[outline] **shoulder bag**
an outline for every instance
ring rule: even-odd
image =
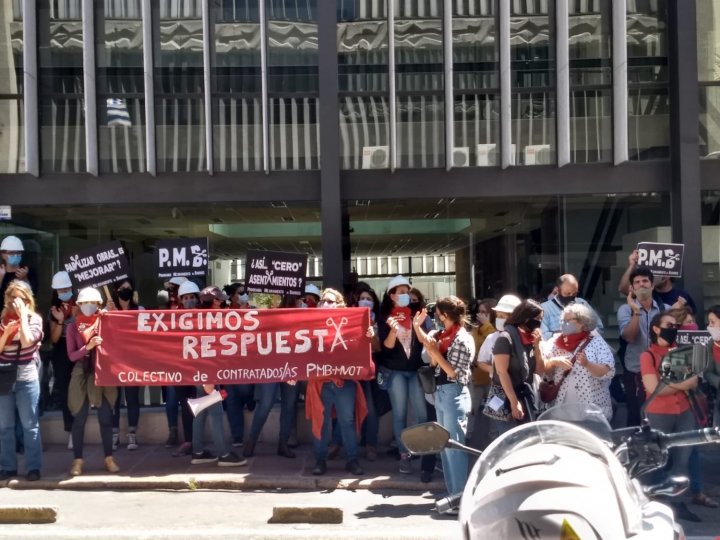
[[[550,403],[556,400],[561,385],[572,370],[572,367],[563,373],[562,377],[557,384],[552,380],[547,380],[543,379],[540,383],[538,389],[540,400],[544,403]],[[571,361],[573,367],[574,365],[578,354],[585,348],[592,338],[588,338],[577,348],[573,355]]]

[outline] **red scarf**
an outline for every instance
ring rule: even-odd
[[[86,316],[79,312],[76,318],[76,323],[78,330],[85,342],[87,344],[90,339],[96,335],[100,320],[99,313],[97,313],[91,316]]]
[[[60,306],[60,310],[61,310],[64,316],[65,321],[69,320],[72,316],[72,312],[73,308],[76,304],[75,305],[75,300],[74,298],[66,302],[62,302]]]
[[[534,338],[533,334],[529,333],[526,332],[519,328],[518,327],[518,331],[520,335],[522,344],[525,346],[534,345],[535,338]]]
[[[574,352],[583,341],[589,337],[590,333],[589,331],[584,331],[569,335],[564,335],[562,334],[557,337],[555,343],[558,349],[569,352]]]
[[[400,325],[407,329],[411,329],[412,323],[412,310],[408,307],[402,307],[394,306],[390,313],[390,316],[396,319]]]
[[[438,348],[440,353],[445,357],[447,356],[447,353],[457,334],[460,328],[460,325],[455,324],[448,329],[444,329],[436,334],[435,338],[438,344]]]
[[[8,313],[2,320],[2,330],[11,322],[16,321],[19,323],[20,318],[17,314],[13,312],[14,313]],[[20,324],[17,324],[14,330],[10,334],[7,339],[6,345],[10,343],[14,340],[18,333],[20,329]]]

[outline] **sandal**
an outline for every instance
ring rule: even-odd
[[[692,500],[693,504],[699,505],[711,508],[718,508],[719,505],[718,502],[709,497],[704,493],[701,492],[695,495]]]

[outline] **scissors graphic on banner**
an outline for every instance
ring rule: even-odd
[[[330,351],[332,353],[337,346],[342,346],[346,350],[348,350],[347,344],[347,340],[344,339],[341,332],[342,327],[348,324],[348,319],[343,316],[338,324],[333,318],[328,318],[326,322],[327,326],[331,326],[335,329],[335,333],[332,345]]]

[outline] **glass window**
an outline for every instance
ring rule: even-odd
[[[499,155],[500,108],[499,91],[499,56],[497,38],[496,3],[485,0],[470,0],[469,2],[453,3],[453,19],[452,23],[453,41],[454,121],[454,150],[453,157],[455,166],[496,166],[500,164]]]
[[[25,172],[24,131],[23,100],[23,45],[22,12],[20,2],[16,1],[11,5],[0,11],[0,94],[4,96],[0,101],[0,154],[0,173],[12,173]]]
[[[612,7],[610,2],[595,2],[589,7],[583,3],[579,5],[571,2],[569,8],[570,107],[571,161],[575,163],[604,162],[612,162],[612,61],[611,57],[612,25]]]
[[[720,304],[720,191],[707,191],[702,193],[702,253],[703,275],[704,305],[706,310],[712,306]],[[704,313],[697,321],[701,328],[705,328],[706,316]]]
[[[547,2],[512,2],[510,29],[512,83],[512,134],[514,163],[526,165],[543,165],[556,163],[555,86],[555,52],[551,29],[551,19]]]
[[[340,98],[339,111],[341,142],[341,168],[346,169],[389,168],[388,32],[386,4],[375,0],[341,0],[338,4],[338,62]]]
[[[206,170],[206,144],[205,129],[202,16],[201,3],[194,0],[175,0],[171,2],[160,2],[158,11],[154,12],[155,31],[154,35],[155,45],[154,64],[157,168],[158,172],[201,171]]]
[[[720,158],[720,69],[717,62],[720,57],[720,5],[716,2],[709,0],[701,0],[697,5],[697,23],[698,61],[700,92],[700,157]]]
[[[263,170],[262,90],[259,9],[258,0],[224,2],[222,6],[215,4],[213,8],[215,28],[215,58],[211,70],[214,85],[212,102],[213,108],[213,148],[215,167],[217,171],[240,171]]]
[[[83,52],[84,42],[81,18],[81,1],[54,2],[49,0],[40,0],[38,4],[39,80],[39,110],[41,172],[86,172],[86,163],[83,64]]]
[[[97,68],[96,75],[97,92],[99,152],[99,168],[101,173],[136,172],[145,172],[146,168],[143,43],[141,12],[141,0],[129,0],[122,3],[105,2],[104,7],[97,6],[96,13],[102,13],[103,17],[96,21],[97,44],[96,59]]]
[[[636,2],[628,3],[627,25],[628,87],[628,131],[629,159],[634,160],[643,160],[669,157],[669,127],[670,111],[668,87],[667,18],[667,0],[658,0],[654,2]]]
[[[268,0],[267,7],[269,120],[270,132],[270,152],[271,168],[277,170],[302,170],[319,168],[318,87],[318,51],[317,0],[298,2],[291,0]]]
[[[445,166],[444,78],[443,51],[442,0],[430,0],[422,2],[395,2],[395,60],[396,78],[397,144],[398,166],[406,168],[439,168]]]

